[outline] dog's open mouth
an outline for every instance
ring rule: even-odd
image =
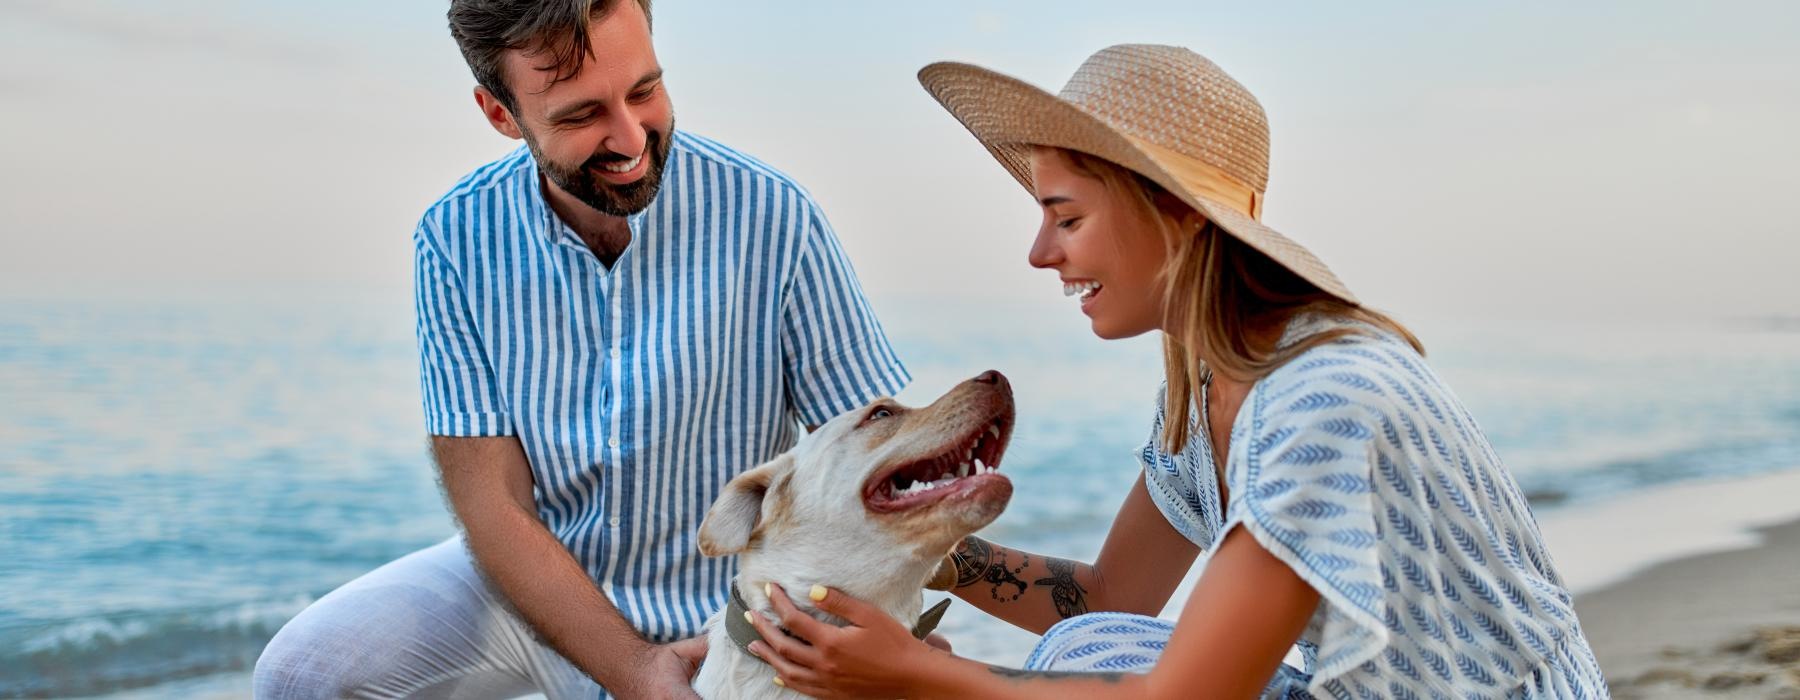
[[[941,453],[924,459],[892,466],[876,473],[864,487],[864,501],[871,511],[892,513],[911,510],[961,494],[971,493],[986,484],[1011,484],[997,471],[1013,426],[1009,410],[978,424],[974,432]]]

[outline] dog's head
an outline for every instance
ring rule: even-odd
[[[928,407],[914,409],[885,398],[837,417],[801,439],[792,450],[732,480],[707,514],[699,532],[699,550],[710,557],[737,553],[774,554],[820,567],[836,567],[818,557],[852,560],[902,556],[931,566],[960,540],[997,518],[1012,494],[1012,483],[997,471],[1013,426],[1014,409],[1010,386],[1003,375],[989,371],[962,383]]]

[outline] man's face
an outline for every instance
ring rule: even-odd
[[[602,213],[621,217],[643,210],[655,198],[670,145],[674,124],[672,107],[662,82],[662,71],[652,45],[648,22],[638,2],[622,0],[605,17],[588,25],[589,54],[577,76],[551,85],[556,70],[547,66],[549,56],[514,50],[505,54],[505,74],[517,103],[511,117],[545,176],[556,187]]]

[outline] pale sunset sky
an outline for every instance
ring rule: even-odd
[[[1315,250],[1366,302],[1405,315],[1516,318],[1800,316],[1800,166],[1800,2],[1526,2],[1516,3],[809,1],[770,3],[661,0],[655,4],[656,41],[681,127],[720,139],[789,172],[819,197],[876,301],[933,297],[1035,299],[1061,295],[1053,274],[1029,269],[1023,257],[1038,216],[1031,199],[918,87],[913,73],[932,60],[974,61],[1056,91],[1088,53],[1116,42],[1178,43],[1213,59],[1257,94],[1272,119],[1273,163],[1265,220]],[[0,251],[0,300],[334,297],[410,304],[410,231],[424,209],[463,173],[513,148],[483,122],[469,95],[473,82],[444,25],[445,0],[269,2],[0,0]]]

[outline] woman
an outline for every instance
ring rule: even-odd
[[[1523,496],[1466,410],[1424,364],[1422,346],[1402,325],[1366,307],[1309,251],[1259,222],[1268,164],[1267,119],[1251,94],[1205,58],[1172,46],[1115,46],[1091,56],[1058,97],[973,65],[935,64],[920,72],[922,83],[1039,201],[1045,217],[1029,255],[1032,266],[1056,270],[1102,339],[1163,331],[1166,378],[1141,478],[1125,500],[1096,563],[1046,559],[970,538],[953,555],[956,595],[1000,618],[1046,635],[1022,671],[993,668],[934,649],[859,601],[819,587],[810,592],[820,608],[850,620],[842,629],[816,621],[774,595],[783,624],[806,645],[759,619],[765,641],[753,650],[776,667],[783,685],[820,697],[1145,698],[1324,697],[1605,697],[1608,692]],[[1155,618],[1201,550],[1211,552],[1199,581],[1174,625]],[[1281,663],[1297,644],[1302,667]]]

